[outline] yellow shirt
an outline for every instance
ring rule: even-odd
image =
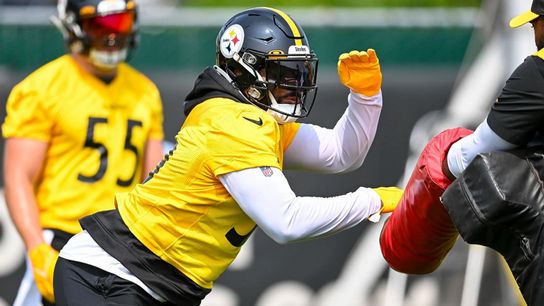
[[[41,177],[35,188],[35,192],[40,212],[41,225],[45,228],[53,228],[74,234],[81,230],[78,219],[89,214],[114,207],[114,193],[131,190],[141,179],[142,158],[147,139],[163,139],[161,101],[157,88],[149,79],[125,64],[120,64],[117,77],[108,85],[81,69],[70,55],[65,55],[41,67],[13,88],[7,103],[7,115],[2,128],[3,137],[32,139],[49,143]]]
[[[139,185],[129,194],[118,194],[116,198],[119,211],[125,223],[133,234],[150,250],[202,287],[211,288],[214,280],[224,271],[237,255],[242,244],[257,225],[245,214],[218,179],[221,174],[249,168],[268,166],[282,168],[284,152],[294,137],[300,125],[296,123],[280,125],[267,113],[252,105],[239,103],[225,98],[212,98],[198,105],[192,110],[176,138],[176,146],[149,180]]]

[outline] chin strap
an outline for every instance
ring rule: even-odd
[[[268,108],[267,113],[271,114],[274,118],[279,124],[284,124],[294,122],[299,118],[283,114],[284,113],[288,113],[299,115],[301,114],[300,108],[297,108],[297,104],[279,104],[274,97],[271,92],[268,92],[269,97],[271,102],[271,106],[274,108]],[[281,111],[281,113],[277,111]]]

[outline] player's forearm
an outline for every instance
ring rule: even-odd
[[[34,192],[34,188],[40,174],[45,157],[45,153],[48,147],[46,142],[29,139],[19,138],[9,138],[5,140],[4,157],[4,178],[6,202],[13,222],[23,239],[27,248],[32,249],[39,244],[44,242],[39,216],[39,209]]]
[[[353,93],[348,96],[348,107],[333,129],[329,129],[309,124],[303,124],[300,128],[285,154],[285,167],[289,169],[300,169],[331,173],[345,172],[357,169],[363,162],[370,148],[375,136],[382,105],[381,93],[371,97],[366,97],[359,94]]]
[[[346,161],[345,164],[350,166],[345,167],[344,172],[355,170],[361,166],[374,140],[383,103],[381,92],[370,98],[352,91],[348,97],[348,107],[345,113],[340,119],[334,128],[335,136],[341,149],[342,158]]]
[[[272,239],[279,243],[287,243],[316,238],[332,234],[354,226],[380,210],[381,206],[381,200],[377,193],[368,188],[360,188],[354,192],[339,196],[326,198],[320,197],[297,197],[291,189],[282,172],[276,168],[271,168],[272,174],[265,177],[259,168],[252,168],[226,174],[221,176],[220,180],[247,215],[251,217]]]
[[[275,219],[265,215],[261,217],[260,227],[278,243],[289,243],[313,239],[327,236],[350,228],[365,220],[371,215],[379,211],[381,207],[381,201],[371,189],[361,187],[357,191],[334,197],[296,197],[284,204],[285,210]]]
[[[17,175],[5,175],[5,194],[7,206],[12,220],[23,240],[26,246],[29,250],[44,242],[42,234],[42,229],[39,218],[39,211],[33,191],[32,185],[30,181],[17,177]]]
[[[447,163],[449,170],[453,176],[458,177],[466,168],[478,154],[482,153],[512,149],[516,147],[516,145],[509,143],[496,134],[489,126],[485,119],[477,128],[474,133],[461,139],[452,145],[447,154]]]
[[[163,145],[161,140],[151,139],[147,141],[144,154],[141,179],[143,181],[147,176],[151,172],[152,172],[163,157]]]

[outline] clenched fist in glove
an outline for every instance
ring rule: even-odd
[[[382,79],[381,69],[379,63],[375,50],[369,49],[366,51],[352,51],[348,53],[344,53],[339,56],[338,65],[337,63],[340,82],[355,92],[362,94],[369,97],[375,95],[380,91]]]
[[[397,187],[380,187],[372,189],[379,195],[382,202],[382,208],[379,213],[389,213],[394,211],[402,196],[403,190]]]
[[[53,279],[54,269],[59,253],[49,245],[45,243],[43,243],[30,250],[29,255],[33,270],[36,285],[41,294],[50,302],[54,302]]]
[[[385,213],[389,213],[395,210],[401,198],[404,190],[396,187],[379,187],[377,188],[372,188],[373,191],[377,193],[380,198],[382,206],[379,212],[377,212],[369,217],[369,221],[374,222],[378,222],[380,219],[380,215]]]

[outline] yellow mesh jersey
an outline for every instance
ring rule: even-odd
[[[40,220],[43,227],[58,229],[74,234],[81,230],[77,219],[89,214],[114,207],[114,193],[132,190],[141,179],[142,158],[146,142],[150,138],[159,140],[163,138],[161,101],[157,88],[150,80],[124,63],[120,65],[117,77],[108,85],[82,70],[68,54],[43,66],[13,88],[7,103],[7,115],[2,128],[3,137],[35,139],[49,144],[41,177],[35,188],[36,196],[40,211]]]
[[[214,280],[225,270],[239,252],[240,247],[256,225],[240,208],[218,179],[218,175],[249,168],[267,166],[282,168],[284,152],[294,137],[300,125],[296,122],[279,126],[272,116],[252,105],[239,103],[223,98],[213,98],[200,104],[193,109],[176,137],[177,143],[175,149],[147,182],[140,184],[130,193],[116,195],[118,208],[124,221],[134,235],[155,254],[174,266],[203,288],[211,288]]]

